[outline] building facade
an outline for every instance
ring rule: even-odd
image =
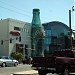
[[[55,49],[56,50],[65,49],[65,36],[68,36],[69,28],[67,25],[61,22],[55,21],[51,21],[53,22],[45,23],[43,24],[45,31],[45,36],[46,34],[45,41],[45,46],[44,47],[46,48],[44,48],[46,52],[52,53],[52,51],[53,53]]]
[[[8,19],[0,20],[0,55],[9,55],[13,52],[19,52],[23,53],[24,56],[30,56],[31,54],[31,49],[30,51],[31,45],[31,24],[26,22],[21,21],[13,19],[7,18]]]
[[[0,55],[9,55],[13,52],[20,52],[25,56],[31,56],[31,50],[32,52],[31,44],[31,40],[32,36],[31,35],[31,31],[32,25],[29,23],[13,19],[9,18],[1,20],[0,21]],[[65,37],[63,36],[69,36],[68,31],[69,33],[69,27],[65,24],[61,22],[56,21],[52,21],[52,22],[42,24],[44,27],[45,32],[44,47],[44,51],[50,53],[55,52],[53,51],[67,48],[64,46],[66,46],[65,41]]]

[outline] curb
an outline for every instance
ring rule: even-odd
[[[27,70],[29,71],[24,71],[15,73],[12,75],[38,75],[38,71],[32,70]]]

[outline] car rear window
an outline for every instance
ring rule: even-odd
[[[65,57],[69,57],[73,58],[74,56],[73,57],[73,52],[71,51],[55,51],[53,55],[56,56]]]
[[[73,57],[73,52],[71,51],[65,51],[64,54],[66,57],[70,57],[73,58],[74,56]]]
[[[62,52],[60,51],[55,51],[53,54],[53,56],[62,56],[60,57],[64,56]]]

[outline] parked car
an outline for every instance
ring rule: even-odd
[[[0,56],[0,66],[4,67],[9,66],[17,66],[19,62],[13,58],[9,56]]]

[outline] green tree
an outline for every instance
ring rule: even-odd
[[[12,51],[11,56],[17,60],[22,59],[23,56],[22,53],[18,52],[13,52]]]

